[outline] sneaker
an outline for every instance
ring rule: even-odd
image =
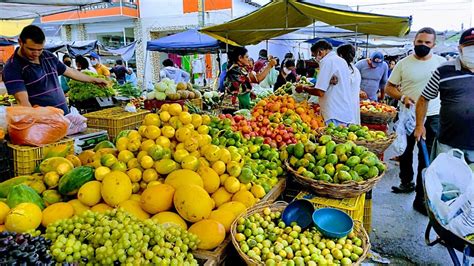
[[[425,204],[423,200],[419,200],[415,198],[414,202],[413,203],[413,209],[419,213],[425,216],[428,216],[427,210]]]
[[[392,186],[392,192],[397,194],[402,193],[410,193],[414,191],[415,189],[415,184],[412,182],[411,182],[407,184],[403,184],[403,183],[398,186]]]

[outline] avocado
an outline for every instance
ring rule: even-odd
[[[326,159],[327,163],[336,164],[338,163],[338,158],[336,154],[329,154]]]
[[[354,167],[356,165],[360,163],[360,158],[357,156],[352,156],[346,161],[346,165],[350,167]]]
[[[369,167],[367,165],[363,164],[360,164],[356,165],[353,169],[359,174],[357,175],[363,176],[369,171]]]
[[[326,147],[326,154],[331,154],[333,153],[336,146],[337,145],[336,142],[331,140],[332,141],[330,141],[325,145]]]

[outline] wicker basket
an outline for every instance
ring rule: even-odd
[[[392,122],[396,116],[398,112],[362,112],[360,113],[361,123],[366,124],[388,124]]]
[[[264,262],[259,262],[249,257],[241,250],[238,242],[235,237],[237,233],[237,222],[240,217],[246,218],[250,216],[255,213],[263,214],[264,209],[268,207],[273,211],[278,211],[282,212],[287,207],[288,203],[281,201],[279,201],[272,204],[269,203],[265,204],[256,205],[247,210],[247,212],[242,214],[236,219],[234,221],[231,226],[231,232],[232,242],[234,246],[241,258],[245,261],[246,265],[264,265]],[[362,241],[363,254],[359,258],[353,265],[359,265],[363,262],[366,257],[371,246],[368,235],[362,225],[359,221],[354,221],[353,231]]]
[[[340,199],[356,197],[371,190],[379,180],[383,177],[385,172],[373,178],[368,179],[361,182],[349,181],[341,184],[331,183],[319,180],[311,179],[299,174],[294,170],[291,167],[288,162],[284,162],[288,172],[292,174],[297,182],[308,188],[319,196],[323,196]]]

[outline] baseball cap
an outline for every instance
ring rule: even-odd
[[[89,58],[92,58],[99,59],[99,55],[97,53],[93,52],[91,52],[89,56],[91,57]]]
[[[384,59],[384,57],[382,53],[380,52],[373,52],[370,57],[371,60],[373,65],[376,66],[378,66],[382,64]]]
[[[459,43],[461,45],[474,45],[474,28],[471,28],[463,32],[460,38]]]

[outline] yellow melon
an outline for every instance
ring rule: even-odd
[[[90,209],[89,206],[85,205],[80,201],[78,199],[74,199],[67,202],[71,205],[73,205],[72,206],[74,210],[74,215],[79,215],[86,211]]]
[[[195,172],[191,170],[185,169],[180,169],[172,172],[167,176],[165,180],[165,184],[168,184],[172,186],[176,189],[180,186],[186,184],[193,184],[198,186],[203,187],[203,181],[200,175]]]
[[[101,182],[97,181],[90,181],[81,186],[78,192],[77,197],[82,203],[88,206],[93,206],[99,203],[101,199]]]
[[[190,222],[196,222],[206,218],[209,216],[213,208],[212,200],[209,195],[202,187],[196,185],[188,184],[179,186],[176,190],[173,199],[174,205],[181,217]]]
[[[140,206],[148,213],[153,214],[171,209],[173,205],[173,197],[175,190],[171,185],[165,184],[158,184],[158,185],[146,188],[143,192],[141,196],[140,202]]]
[[[107,204],[113,207],[124,201],[129,199],[132,193],[132,184],[129,178],[125,173],[118,171],[113,171],[104,176],[102,182],[101,193],[102,197]]]
[[[92,206],[90,210],[94,212],[103,213],[109,210],[110,210],[114,209],[108,205],[104,203],[100,203],[94,206]]]
[[[215,248],[223,242],[225,238],[226,233],[225,228],[222,224],[214,220],[206,219],[195,223],[189,228],[188,232],[192,233],[198,236],[200,242],[198,245],[198,249],[210,250]]]
[[[72,205],[68,203],[63,202],[59,202],[51,205],[44,209],[42,215],[42,222],[41,222],[44,227],[47,227],[49,224],[54,222],[58,220],[67,219],[73,216],[74,214],[74,209]]]
[[[10,210],[5,219],[5,226],[6,230],[19,233],[23,233],[30,230],[35,230],[41,223],[42,217],[42,213],[40,208],[36,204],[30,203],[21,203],[16,206]]]
[[[223,204],[218,207],[219,210],[228,210],[233,212],[236,217],[238,217],[240,214],[245,212],[247,208],[244,204],[238,201],[231,201]]]
[[[256,200],[254,196],[251,192],[247,191],[240,191],[236,193],[235,193],[232,198],[232,201],[238,201],[244,204],[247,208],[253,206],[256,202]]]
[[[210,217],[209,215],[209,219],[214,220],[224,225],[226,232],[229,232],[231,227],[232,222],[234,221],[236,217],[234,213],[232,211],[224,209],[219,209],[212,211]]]
[[[166,211],[155,214],[153,217],[150,218],[154,221],[159,224],[168,225],[173,225],[181,227],[183,230],[187,230],[187,225],[186,221],[182,219],[179,215],[173,212]]]
[[[0,224],[4,224],[5,219],[7,215],[10,210],[9,206],[5,203],[4,202],[0,202]]]
[[[200,166],[197,172],[201,177],[203,181],[204,188],[207,192],[211,194],[215,192],[219,188],[220,184],[220,178],[219,176],[212,168],[204,166]]]
[[[134,200],[127,200],[120,203],[119,203],[118,207],[123,209],[130,214],[143,221],[144,220],[148,219],[150,217],[148,213],[143,210],[140,206],[140,203]]]
[[[132,200],[136,200],[134,201],[140,202],[141,196],[140,194],[132,194],[129,199]]]
[[[214,201],[216,206],[218,207],[227,202],[231,201],[232,195],[231,193],[227,192],[225,188],[224,187],[220,187],[217,191],[212,194],[212,198]]]

